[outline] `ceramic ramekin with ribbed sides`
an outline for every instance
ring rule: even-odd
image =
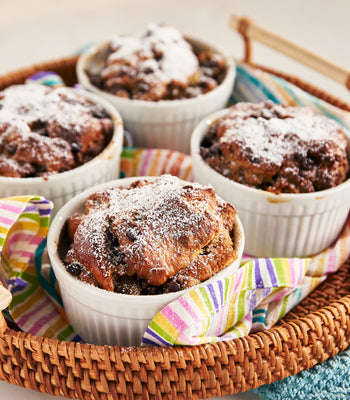
[[[245,231],[245,253],[257,257],[303,257],[318,253],[328,247],[337,237],[345,224],[350,208],[350,179],[333,188],[317,192],[301,194],[276,194],[246,186],[228,179],[210,167],[202,158],[200,152],[200,145],[211,124],[223,116],[228,110],[223,110],[213,114],[199,123],[193,133],[191,140],[191,154],[195,180],[202,184],[211,184],[219,196],[234,205],[241,220]]]
[[[34,194],[43,196],[54,203],[54,214],[70,199],[77,194],[90,187],[99,183],[105,182],[119,177],[120,159],[120,155],[122,150],[123,136],[123,123],[120,115],[117,110],[106,101],[93,94],[79,91],[78,93],[93,103],[99,105],[105,110],[114,122],[114,133],[109,144],[105,147],[103,151],[90,161],[78,167],[68,171],[43,177],[17,178],[0,176],[0,197],[8,197],[12,196]],[[76,89],[67,89],[74,91]]]
[[[155,102],[151,101],[136,100],[119,97],[104,91],[92,84],[89,78],[89,72],[99,74],[103,67],[108,54],[109,41],[94,46],[81,55],[77,64],[77,75],[80,84],[87,89],[102,96],[116,107],[121,114],[126,128],[132,135],[137,147],[162,148],[167,148],[187,153],[190,153],[190,140],[191,134],[196,125],[206,116],[226,106],[232,90],[235,76],[235,69],[234,62],[219,49],[197,39],[186,37],[195,49],[207,49],[225,56],[227,67],[227,72],[223,81],[212,91],[194,98],[179,100],[164,100]]]
[[[181,295],[193,288],[167,294],[139,296],[115,293],[101,289],[79,280],[67,272],[62,261],[67,249],[65,238],[65,225],[68,217],[76,213],[83,213],[85,201],[90,194],[96,191],[114,186],[128,186],[139,177],[119,180],[96,186],[83,192],[67,203],[57,214],[49,230],[47,246],[50,260],[58,282],[65,310],[69,320],[76,332],[89,343],[104,345],[140,345],[142,337],[148,325],[155,315],[166,305]],[[207,283],[232,275],[239,267],[244,245],[244,234],[240,220],[237,216],[234,226],[234,238],[235,248],[238,257],[234,262],[205,282]],[[146,177],[149,182],[157,178],[151,177]]]

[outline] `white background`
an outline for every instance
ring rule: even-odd
[[[128,33],[141,30],[150,22],[163,22],[174,25],[186,33],[219,44],[236,58],[243,56],[241,38],[227,26],[230,14],[236,14],[249,16],[264,26],[295,42],[300,44],[329,59],[344,66],[350,71],[350,53],[349,48],[350,26],[350,0],[295,0],[291,1],[275,0],[178,0],[174,1],[158,0],[61,0],[54,1],[35,0],[0,0],[0,74],[39,62],[70,55],[85,45],[108,37],[114,33]],[[271,51],[256,45],[254,49],[254,59],[258,62],[297,75],[334,94],[350,103],[350,93],[338,85]],[[38,393],[0,381],[0,399],[49,400],[53,396]],[[259,398],[249,393],[226,397],[231,400],[251,400]]]

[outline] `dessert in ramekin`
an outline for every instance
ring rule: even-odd
[[[202,184],[210,183],[221,197],[235,205],[245,230],[246,238],[245,254],[262,257],[301,257],[318,253],[330,245],[339,234],[347,218],[350,207],[350,180],[348,179],[349,133],[334,121],[305,109],[275,105],[270,102],[258,104],[242,103],[211,115],[197,126],[193,133],[191,141],[191,150],[195,179]]]
[[[53,201],[56,211],[69,199],[81,191],[94,184],[117,178],[119,174],[119,164],[123,135],[123,124],[119,113],[105,101],[94,95],[63,87],[55,89],[37,84],[30,83],[22,85],[14,85],[0,92],[0,198],[31,193],[39,194]]]
[[[189,153],[190,136],[195,125],[205,116],[225,106],[232,90],[235,74],[233,62],[218,49],[201,41],[190,38],[184,38],[174,27],[150,25],[147,30],[137,35],[113,38],[89,49],[80,57],[77,66],[78,80],[85,88],[99,94],[110,101],[121,113],[127,130],[131,131],[137,146],[148,147],[168,148]]]
[[[75,197],[60,210],[53,222],[48,235],[48,251],[59,285],[66,313],[75,330],[88,342],[99,344],[139,345],[143,334],[152,318],[167,304],[200,283],[207,283],[234,273],[239,267],[244,245],[244,237],[242,227],[233,207],[216,196],[213,188],[187,182],[168,175],[159,177],[129,178],[106,183],[92,188]]]

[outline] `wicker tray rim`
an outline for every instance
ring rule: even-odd
[[[35,336],[10,329],[0,315],[0,379],[42,392],[74,398],[87,399],[202,399],[245,391],[305,370],[345,349],[350,344],[350,286],[342,291],[337,288],[350,281],[349,261],[320,287],[315,290],[305,304],[278,325],[267,331],[259,332],[231,341],[190,347],[186,346],[159,348],[147,348],[112,346],[98,346],[87,344],[71,343]],[[12,84],[22,83],[28,77],[39,71],[52,70],[60,74],[69,86],[76,81],[75,66],[78,57],[74,56],[39,64],[0,76],[0,90]],[[339,108],[350,110],[350,106],[320,89],[287,74],[276,72],[282,77]],[[328,289],[330,293],[324,303],[317,301],[317,296],[324,297]]]

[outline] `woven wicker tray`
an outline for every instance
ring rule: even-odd
[[[144,399],[203,399],[246,391],[266,383],[270,383],[309,368],[344,350],[350,344],[350,258],[337,273],[331,276],[272,329],[227,342],[188,347],[146,348],[111,346],[98,346],[87,344],[68,343],[30,335],[10,328],[0,312],[0,379],[21,386],[50,394],[82,399]],[[0,90],[12,84],[21,83],[29,76],[41,70],[52,70],[60,74],[68,86],[76,83],[75,66],[77,57],[70,57],[20,70],[0,77]],[[287,74],[274,72],[303,89],[336,106],[350,111],[350,106],[319,89]],[[245,43],[249,45],[249,38],[245,37]]]

